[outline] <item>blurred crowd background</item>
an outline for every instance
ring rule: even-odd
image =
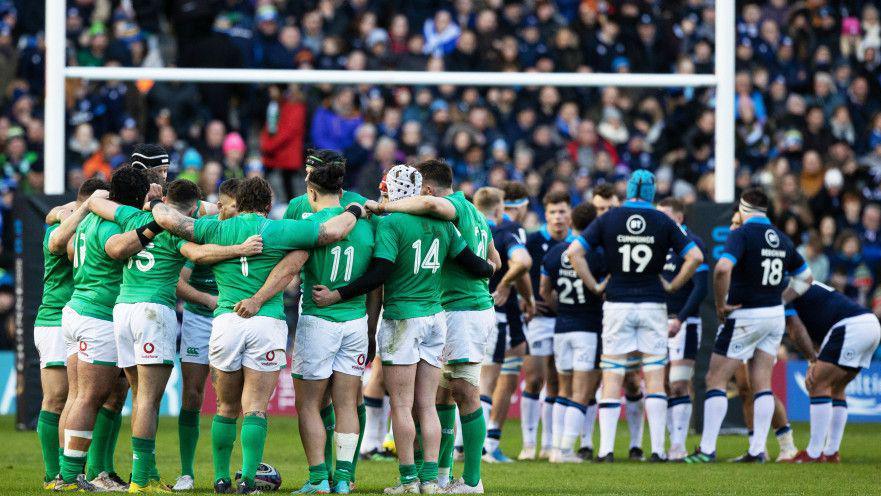
[[[714,90],[690,88],[650,89],[523,87],[515,88],[213,84],[68,80],[65,91],[67,136],[66,161],[67,187],[74,191],[85,177],[110,175],[139,141],[158,142],[172,153],[170,176],[193,179],[212,200],[222,179],[264,174],[271,180],[279,206],[303,190],[303,152],[310,147],[335,149],[348,157],[347,187],[373,197],[383,172],[394,164],[441,156],[453,166],[458,188],[467,192],[508,180],[525,181],[532,196],[530,230],[542,223],[541,196],[552,190],[569,190],[575,205],[590,198],[594,185],[613,182],[622,193],[629,172],[645,168],[657,173],[659,197],[675,196],[689,202],[714,199]],[[67,65],[443,71],[713,73],[715,2],[701,0],[67,0]],[[880,1],[786,0],[736,1],[736,149],[738,190],[757,183],[773,197],[775,218],[800,246],[816,277],[881,313],[881,290],[877,290],[881,265],[881,38]],[[12,305],[11,208],[14,196],[43,190],[44,1],[0,0],[0,156],[3,238],[0,266],[0,311]]]

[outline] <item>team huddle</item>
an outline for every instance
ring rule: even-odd
[[[623,395],[631,439],[629,457],[642,459],[642,418],[648,419],[652,462],[710,463],[727,406],[726,385],[734,376],[751,403],[751,439],[742,463],[765,461],[767,432],[774,426],[784,460],[836,462],[846,419],[845,387],[868,362],[881,337],[877,318],[813,278],[791,241],[767,219],[768,198],[759,190],[744,191],[723,253],[711,279],[720,324],[710,361],[700,448],[689,455],[684,444],[691,416],[693,370],[702,331],[698,311],[711,286],[702,241],[685,228],[683,205],[667,198],[654,206],[654,175],[643,170],[632,174],[622,205],[610,188],[598,187],[591,202],[571,209],[568,194],[550,193],[543,200],[547,224],[528,236],[520,225],[530,201],[522,183],[479,189],[472,201],[452,189],[452,170],[439,159],[390,168],[375,201],[342,189],[346,160],[331,150],[308,151],[305,194],[291,200],[283,219],[269,219],[273,192],[262,177],[223,182],[216,205],[202,200],[198,186],[186,180],[166,181],[168,154],[158,145],[143,144],[107,183],[93,178],[82,184],[76,201],[53,209],[46,218],[44,296],[34,327],[44,394],[38,425],[47,490],[87,492],[118,491],[157,493],[192,490],[204,385],[209,374],[218,399],[211,436],[214,492],[248,494],[265,488],[263,452],[267,435],[267,407],[287,361],[288,331],[281,292],[291,284],[303,290],[290,361],[301,437],[308,462],[308,480],[297,493],[349,493],[354,490],[358,458],[383,455],[388,418],[400,475],[385,494],[484,493],[481,464],[512,461],[498,448],[502,427],[522,370],[526,380],[520,404],[523,445],[519,460],[546,458],[553,463],[576,463],[588,459],[611,463]],[[811,395],[811,440],[806,450],[796,451],[783,409],[770,392],[772,366],[785,329],[811,363],[806,382]],[[158,411],[176,357],[180,357],[183,387],[179,426],[181,473],[172,488],[163,483],[156,465]],[[129,482],[117,475],[113,462],[123,403],[131,388],[132,473]],[[232,477],[230,457],[237,437],[242,447],[241,471]],[[463,460],[462,477],[453,477],[454,459]],[[595,451],[592,440],[598,418],[601,443]],[[182,324],[177,322],[177,300],[184,301]],[[362,391],[362,377],[369,362],[372,373]]]

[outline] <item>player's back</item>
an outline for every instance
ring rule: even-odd
[[[307,194],[303,194],[290,200],[282,219],[301,220],[308,218],[314,213],[308,199]],[[353,191],[343,190],[341,195],[340,204],[344,207],[351,203],[357,203],[363,206],[367,199],[358,193]]]
[[[82,315],[108,320],[112,320],[112,311],[121,286],[123,262],[115,260],[105,253],[105,244],[110,237],[121,232],[120,227],[114,222],[105,220],[93,213],[89,213],[78,226],[74,235],[74,252],[73,269],[74,289],[71,299],[70,306]]]
[[[49,249],[49,241],[51,234],[61,224],[55,224],[47,227],[44,237],[42,247],[44,260],[43,293],[41,303],[36,316],[35,325],[57,325],[61,318],[61,310],[70,299],[74,289],[72,264],[68,259],[66,253],[62,255],[55,255]]]
[[[504,220],[499,224],[489,223],[494,244],[499,254],[501,264],[490,279],[488,288],[490,293],[494,292],[499,283],[509,269],[509,259],[512,252],[517,249],[525,249],[526,233],[520,224],[510,220]],[[501,306],[496,306],[496,310],[508,312],[515,311],[519,314],[519,305],[517,304],[516,289],[513,289],[507,301]]]
[[[398,320],[433,315],[441,312],[442,281],[441,270],[447,258],[455,257],[466,245],[454,226],[447,221],[401,213],[393,213],[380,219],[377,226],[374,256],[394,262],[394,266],[384,285],[384,318]]]
[[[564,242],[558,244],[549,250],[542,262],[541,273],[550,278],[557,295],[557,317],[555,325],[555,332],[602,332],[602,310],[603,298],[584,288],[582,281],[572,266],[566,253],[570,243]],[[586,253],[586,259],[592,273],[599,281],[606,276],[606,270],[601,249],[593,248]]]
[[[693,280],[688,280],[680,289],[673,293],[667,295],[667,301],[668,313],[673,314],[678,314],[680,310],[684,307],[695,285]],[[664,265],[663,276],[668,282],[673,280],[680,271],[685,258],[674,250],[669,250]],[[694,243],[701,250],[706,260],[706,255],[703,241],[699,237],[689,230],[683,225],[682,228],[689,240]],[[696,273],[708,271],[710,267],[704,262],[696,269]],[[695,314],[688,317],[697,316],[696,312]]]
[[[310,295],[312,287],[319,284],[333,290],[346,285],[366,272],[373,254],[374,246],[374,233],[372,223],[361,218],[346,238],[341,241],[312,249],[302,272],[303,294]],[[366,294],[340,302],[324,308],[317,307],[312,298],[302,298],[302,314],[317,316],[329,321],[338,322],[353,320],[364,316],[366,312]],[[345,211],[342,207],[330,207],[311,215],[309,219],[320,224]]]
[[[822,342],[825,336],[836,323],[848,318],[873,313],[868,309],[863,307],[844,295],[824,284],[815,281],[805,293],[791,302],[787,307],[787,312],[791,309],[796,311],[814,342]]]
[[[493,302],[488,289],[488,279],[476,279],[462,267],[457,264],[445,264],[442,273],[443,285],[442,304],[445,311],[468,310],[484,310],[493,306]],[[456,216],[454,222],[467,246],[479,257],[486,260],[489,247],[492,237],[488,223],[482,213],[459,191],[445,197],[455,206]]]

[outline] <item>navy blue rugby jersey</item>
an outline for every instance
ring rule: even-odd
[[[667,294],[667,306],[668,314],[673,315],[679,315],[685,306],[695,286],[694,279],[690,280],[677,291],[671,294]],[[671,249],[667,255],[662,276],[669,282],[673,280],[680,270],[685,258],[675,251]],[[683,224],[682,229],[686,234],[690,241],[695,243],[701,251],[706,259],[706,253],[703,241],[696,235],[690,231]],[[706,278],[709,268],[708,264],[704,262],[697,267],[694,278],[701,277]],[[680,316],[685,318],[698,316],[699,312],[699,304],[684,315]]]
[[[561,333],[581,331],[601,333],[602,329],[602,309],[603,299],[586,288],[569,261],[566,250],[571,243],[565,242],[558,244],[549,250],[541,263],[541,274],[550,278],[557,295],[557,316],[555,324],[555,333]],[[586,253],[586,259],[591,272],[598,280],[602,280],[607,274],[601,249],[592,249]]]
[[[499,268],[490,279],[489,284],[490,293],[494,292],[498,284],[509,269],[509,260],[512,253],[519,249],[525,249],[525,244],[526,234],[524,229],[517,223],[505,218],[502,222],[497,224],[490,220],[487,221],[491,229],[494,245],[500,256],[501,264]],[[495,306],[496,311],[503,311],[515,309],[519,316],[519,306],[517,302],[516,289],[512,288],[511,294],[507,302],[502,306]]]
[[[839,322],[845,319],[865,314],[871,314],[870,310],[861,306],[846,296],[826,285],[815,281],[806,293],[792,301],[786,308],[786,316],[798,315],[815,345],[822,343],[827,333]]]
[[[526,247],[533,261],[530,271],[530,277],[536,301],[542,301],[541,296],[537,293],[540,286],[541,262],[549,250],[561,242],[570,243],[575,239],[570,230],[562,241],[552,238],[545,224],[539,230],[528,235],[526,242]],[[537,310],[536,315],[541,316],[553,317],[556,315],[553,311],[538,312]]]

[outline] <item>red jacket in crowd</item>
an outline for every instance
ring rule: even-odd
[[[300,170],[303,166],[304,139],[306,132],[306,120],[307,108],[304,102],[283,101],[280,106],[279,113],[279,119],[276,133],[270,134],[265,125],[261,133],[260,144],[263,164],[265,168]]]

